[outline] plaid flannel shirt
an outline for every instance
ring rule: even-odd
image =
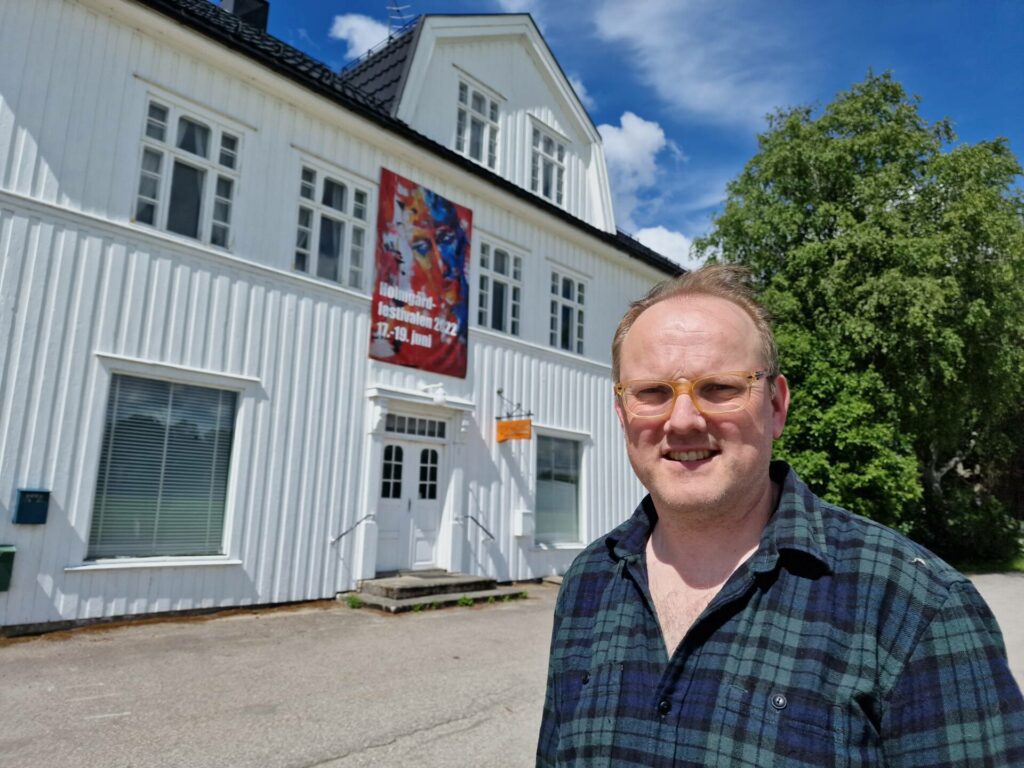
[[[647,585],[645,546],[657,516],[648,496],[629,520],[588,547],[567,572],[557,603],[546,698],[537,756],[537,766],[724,766],[801,768],[879,766],[1024,766],[1024,701],[1008,667],[1002,635],[990,610],[968,580],[931,553],[888,528],[819,500],[783,462],[772,462],[771,475],[783,491],[757,551],[730,577],[669,658]]]

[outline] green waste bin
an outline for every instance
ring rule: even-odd
[[[15,554],[15,547],[12,545],[0,545],[0,592],[7,591],[10,586],[11,577],[13,570],[13,565]]]

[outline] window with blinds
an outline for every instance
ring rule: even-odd
[[[90,532],[87,558],[218,555],[223,553],[223,527],[237,396],[234,392],[115,374],[111,381]]]

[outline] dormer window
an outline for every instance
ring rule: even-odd
[[[565,144],[548,133],[535,126],[532,130],[532,150],[530,190],[559,206],[564,204]]]
[[[465,81],[460,80],[458,90],[458,100],[455,149],[459,152],[491,169],[496,169],[499,109],[497,99]]]

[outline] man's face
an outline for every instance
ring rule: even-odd
[[[638,418],[624,411],[620,402],[615,403],[626,438],[628,455],[635,472],[651,495],[659,514],[709,519],[746,513],[772,497],[768,470],[773,440],[782,433],[789,402],[786,380],[780,375],[772,398],[766,378],[755,383],[743,410],[704,417],[686,394],[679,395],[670,414],[656,418]],[[669,298],[650,307],[639,316],[625,338],[620,351],[620,382],[638,379],[689,380],[711,373],[760,370],[765,367],[754,322],[737,304],[707,295]]]

